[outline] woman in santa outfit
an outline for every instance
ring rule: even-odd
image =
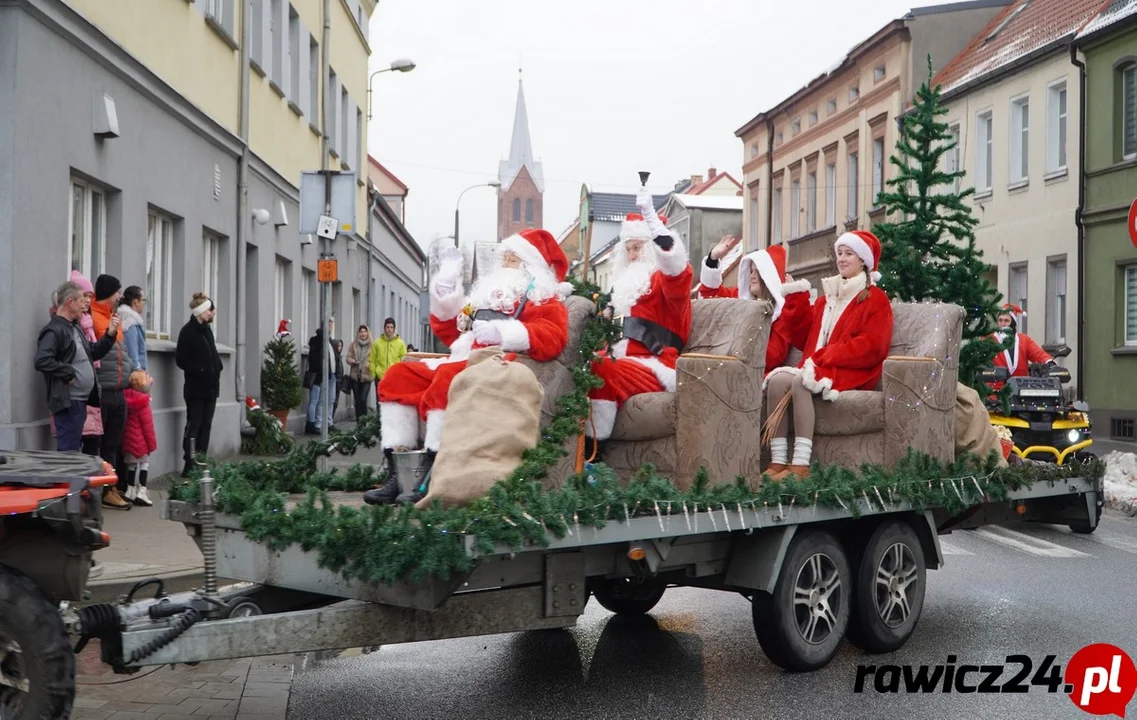
[[[498,345],[510,360],[513,353],[527,353],[534,361],[549,362],[560,355],[568,341],[568,312],[562,300],[572,292],[572,286],[564,281],[569,262],[555,239],[546,229],[528,229],[499,243],[500,268],[476,281],[467,300],[463,292],[461,278],[463,258],[458,248],[448,248],[440,254],[440,268],[430,286],[431,328],[435,335],[451,349],[448,357],[420,362],[402,362],[392,365],[383,375],[378,387],[382,448],[387,459],[388,475],[385,485],[363,494],[367,503],[417,502],[426,492],[399,496],[393,454],[396,448],[416,448],[420,418],[426,422],[425,448],[431,461],[439,448],[450,383],[464,369],[471,350]]]
[[[738,275],[740,282],[747,281],[749,292],[741,295],[744,299],[766,300],[773,305],[770,334],[765,359],[766,375],[785,363],[791,348],[804,351],[812,319],[812,310],[809,299],[810,283],[806,280],[795,281],[786,274],[786,252],[784,246],[776,245],[769,248],[752,252],[744,256],[739,263]],[[727,235],[713,248],[705,259],[701,270],[699,298],[736,298],[740,296],[738,287],[731,288],[723,287],[720,262],[741,239]]]
[[[623,317],[623,339],[593,363],[592,371],[604,384],[590,393],[592,412],[585,434],[599,442],[606,441],[612,433],[618,408],[632,396],[643,393],[673,391],[676,387],[676,368],[679,354],[689,339],[691,319],[691,287],[693,274],[683,242],[666,228],[664,221],[655,211],[650,194],[642,188],[637,197],[637,213],[629,214],[622,224],[619,242],[615,251],[611,301],[613,313]]]
[[[1010,376],[1028,376],[1030,363],[1055,363],[1053,357],[1047,353],[1028,335],[1018,332],[1018,321],[1025,313],[1018,305],[1004,304],[997,318],[997,323],[1003,331],[994,333],[992,337],[1002,344],[1006,339],[1005,329],[1009,328],[1015,332],[1012,347],[999,353],[994,359],[994,365],[1007,368]],[[1004,383],[995,383],[991,386],[998,391]]]
[[[830,402],[845,390],[871,390],[876,388],[891,344],[893,321],[891,304],[885,293],[874,284],[879,280],[880,242],[871,232],[854,230],[839,237],[835,244],[838,275],[822,280],[823,296],[817,300],[802,362],[798,368],[778,368],[767,377],[767,407],[772,409],[768,424],[776,428],[771,439],[771,464],[766,471],[774,481],[791,475],[808,477],[815,425],[814,395]],[[795,441],[791,460],[788,446],[789,412],[783,401],[787,398],[791,408]]]

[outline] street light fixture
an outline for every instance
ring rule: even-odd
[[[391,62],[388,68],[379,70],[371,74],[369,78],[368,91],[368,120],[371,120],[373,116],[371,109],[371,99],[372,93],[371,82],[375,76],[382,73],[395,71],[398,72],[409,72],[415,69],[416,65],[414,61],[408,58],[400,58]]]
[[[461,247],[459,239],[459,208],[462,197],[467,191],[481,187],[486,187],[501,188],[501,183],[496,181],[485,183],[480,183],[469,187],[463,190],[459,195],[455,210],[455,215],[454,236],[455,246],[460,249]]]

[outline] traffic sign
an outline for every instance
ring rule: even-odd
[[[1128,216],[1128,233],[1132,243],[1137,247],[1137,199],[1135,199],[1130,208]]]
[[[320,237],[330,240],[335,240],[338,232],[338,221],[336,218],[324,215],[321,215],[318,222],[316,234]]]
[[[317,261],[318,277],[318,282],[323,283],[333,283],[338,281],[338,264],[336,259],[321,259]]]

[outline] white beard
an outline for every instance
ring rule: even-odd
[[[526,298],[532,302],[543,302],[556,296],[557,284],[551,273],[536,271],[532,277],[525,270],[501,267],[491,274],[480,277],[473,286],[468,300],[475,310],[486,309],[512,314],[522,299]]]
[[[614,279],[611,299],[613,308],[618,315],[627,315],[639,299],[650,291],[653,273],[658,269],[655,263],[648,261],[641,260],[630,263],[619,272]]]

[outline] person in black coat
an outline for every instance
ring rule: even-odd
[[[220,378],[223,367],[211,326],[216,310],[212,301],[202,293],[196,293],[190,303],[191,317],[179,333],[176,351],[176,364],[185,374],[183,394],[187,409],[187,419],[183,440],[184,465],[182,476],[188,477],[195,464],[194,453],[207,454],[212,421],[220,391]]]

